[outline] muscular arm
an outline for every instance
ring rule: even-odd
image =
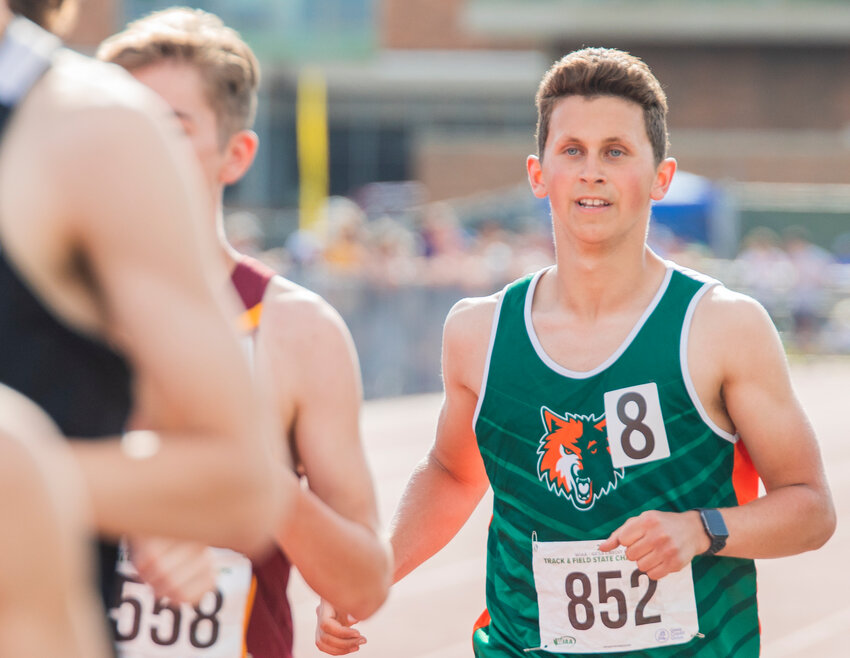
[[[264,311],[258,339],[257,364],[272,368],[271,377],[276,381],[281,406],[290,421],[296,453],[305,472],[309,489],[300,496],[293,515],[278,528],[278,542],[313,589],[335,605],[362,619],[374,613],[386,598],[390,586],[391,560],[388,543],[380,534],[374,487],[360,438],[359,417],[362,394],[356,354],[348,331],[339,315],[318,297],[304,290],[295,289],[264,300]]]
[[[787,364],[779,338],[766,312],[754,300],[718,287],[701,300],[694,316],[688,352],[695,388],[711,419],[725,430],[739,433],[765,486],[766,495],[740,506],[721,509],[730,537],[720,555],[747,558],[775,558],[815,549],[824,544],[835,529],[835,514],[814,432],[792,389]],[[602,546],[605,551],[619,544],[627,546],[627,555],[655,580],[686,565],[694,556],[708,549],[710,543],[696,512],[678,513],[647,512],[626,522]]]
[[[751,299],[719,289],[694,318],[694,352],[716,335],[723,366],[721,390],[728,415],[745,445],[764,484],[766,495],[742,506],[722,510],[730,535],[726,548],[719,554],[736,557],[761,558],[782,557],[818,548],[826,542],[835,529],[835,513],[824,472],[818,444],[810,423],[793,390],[782,346],[767,313]]]
[[[117,440],[75,443],[74,450],[92,494],[96,523],[102,534],[117,535],[123,532],[195,539],[248,552],[267,540],[284,496],[275,496],[269,455],[272,433],[271,416],[257,401],[246,362],[218,291],[228,278],[222,264],[215,261],[212,243],[197,226],[203,215],[199,203],[202,198],[190,155],[153,113],[168,113],[130,80],[116,82],[130,100],[116,103],[107,94],[102,106],[91,107],[74,98],[71,109],[48,125],[64,121],[60,130],[42,141],[31,168],[54,193],[31,211],[46,213],[44,224],[63,236],[62,248],[78,256],[90,272],[92,296],[99,308],[99,323],[88,329],[104,335],[128,357],[135,375],[137,413],[144,418],[156,453],[145,459],[130,459]],[[49,85],[61,86],[58,80],[42,86],[43,101],[33,98],[32,105],[51,102]],[[294,479],[279,486],[296,487]],[[64,89],[54,93],[64,102]]]
[[[391,541],[395,557],[394,581],[398,581],[445,546],[463,526],[487,489],[488,481],[477,445],[472,425],[480,382],[483,373],[489,334],[495,303],[490,297],[486,300],[464,301],[457,303],[448,316],[444,330],[442,363],[445,395],[438,422],[436,438],[428,453],[412,473],[393,518]]]

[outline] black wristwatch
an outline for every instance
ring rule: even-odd
[[[710,547],[701,555],[713,555],[725,547],[729,534],[721,512],[716,509],[698,509],[704,529],[711,542]]]

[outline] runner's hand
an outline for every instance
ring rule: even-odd
[[[141,579],[152,587],[157,598],[167,598],[172,604],[186,603],[197,604],[206,593],[216,588],[216,571],[211,549],[203,544],[179,540],[159,538],[136,538],[129,539],[130,549],[130,558]]]
[[[315,638],[316,646],[322,651],[331,655],[344,655],[359,650],[360,646],[366,643],[366,638],[356,629],[351,626],[358,621],[346,613],[338,613],[326,600],[322,600],[316,610],[317,616],[317,624]]]
[[[698,512],[691,511],[680,513],[653,511],[645,512],[628,520],[611,534],[598,548],[602,551],[609,551],[621,546],[626,547],[626,558],[637,563],[638,568],[654,580],[658,580],[666,575],[680,570],[689,564],[694,556],[703,552],[709,548],[710,542],[703,528]]]

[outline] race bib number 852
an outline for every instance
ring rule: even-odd
[[[533,546],[532,563],[538,601],[541,648],[553,653],[612,652],[636,650],[683,643],[691,640],[698,632],[698,620],[690,565],[681,571],[669,575],[658,581],[652,580],[627,558],[623,546],[606,554],[598,550],[599,541],[567,542],[535,542]]]

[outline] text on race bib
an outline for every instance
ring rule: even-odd
[[[688,642],[699,632],[691,566],[657,581],[652,580],[627,558],[623,546],[605,554],[598,550],[599,541],[567,542],[534,542],[532,546],[532,562],[539,612],[540,648],[555,653],[610,652],[642,649]]]

